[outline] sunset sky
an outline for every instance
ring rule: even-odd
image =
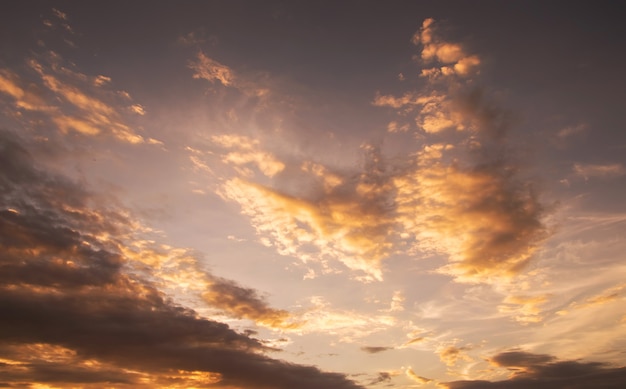
[[[626,25],[618,1],[239,1],[5,1],[0,17],[0,387],[57,388],[226,388],[230,389],[481,388],[626,388]]]

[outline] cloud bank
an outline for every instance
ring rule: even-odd
[[[552,356],[543,354],[534,354],[522,351],[508,351],[496,355],[490,359],[490,363],[496,367],[509,369],[512,373],[511,377],[504,381],[459,381],[443,383],[442,386],[449,389],[467,389],[490,388],[498,389],[545,388],[570,388],[574,389],[595,388],[617,389],[626,386],[626,367],[613,367],[599,362],[561,361]]]
[[[202,386],[256,388],[358,388],[342,374],[323,372],[314,367],[296,365],[267,357],[263,353],[270,350],[257,340],[234,331],[225,324],[199,317],[194,311],[175,304],[152,283],[127,271],[129,259],[122,248],[134,237],[135,226],[124,213],[70,179],[41,170],[20,139],[7,131],[0,134],[0,186],[1,190],[0,233],[0,309],[4,313],[0,319],[0,372],[6,385],[19,386],[39,382],[60,386],[76,386],[127,385],[131,387],[198,387]],[[264,307],[255,292],[218,278],[211,287],[209,301],[245,316],[281,316],[281,312]]]

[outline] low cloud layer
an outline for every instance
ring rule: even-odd
[[[570,361],[561,361],[552,356],[543,354],[534,354],[522,351],[507,351],[490,358],[490,363],[496,367],[509,369],[512,373],[509,379],[502,381],[459,381],[443,383],[442,386],[449,389],[474,389],[483,388],[506,389],[537,388],[541,389],[556,388],[570,388],[574,389],[593,388],[601,388],[612,389],[623,388],[626,384],[626,367],[613,367],[602,363],[594,362]]]

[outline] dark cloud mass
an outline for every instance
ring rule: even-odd
[[[477,380],[471,381],[458,381],[442,384],[449,389],[477,389],[482,388],[505,389],[537,388],[580,389],[595,388],[614,389],[626,387],[626,367],[612,367],[602,363],[594,362],[568,361],[560,361],[551,355],[536,354],[520,351],[511,351],[498,354],[489,360],[493,365],[510,369],[512,374],[508,380],[494,382]]]
[[[77,183],[37,168],[35,161],[17,137],[8,132],[0,132],[0,186],[2,190],[0,214],[0,344],[0,381],[6,386],[29,385],[35,383],[53,383],[58,386],[81,384],[85,386],[106,384],[154,387],[169,385],[187,387],[298,388],[358,388],[342,374],[320,372],[316,367],[296,365],[269,358],[261,353],[269,350],[255,339],[234,331],[225,324],[201,318],[193,311],[176,305],[149,283],[125,273],[124,266],[128,259],[121,254],[124,243],[131,235],[132,223],[119,212],[96,203],[103,201]],[[257,303],[256,292],[223,281],[222,285],[246,292],[243,301]],[[213,293],[220,293],[220,288],[214,286]],[[279,313],[266,308],[266,313]]]

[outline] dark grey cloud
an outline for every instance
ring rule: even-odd
[[[367,353],[372,354],[380,353],[386,351],[393,349],[393,347],[370,346],[369,346],[363,346],[365,347],[361,347],[361,350]]]
[[[626,387],[626,367],[614,367],[600,362],[561,361],[552,356],[543,354],[534,354],[522,351],[510,351],[498,354],[491,358],[490,362],[496,366],[508,368],[513,372],[509,380],[492,382],[483,380],[469,381],[459,381],[444,383],[442,384],[449,389],[476,389],[480,388],[509,389],[535,388],[542,389],[555,388],[566,389],[580,389],[593,388],[614,389]]]
[[[369,385],[374,385],[384,383],[388,383],[388,387],[392,379],[392,374],[388,372],[379,372],[377,377],[370,382]]]
[[[209,381],[197,382],[191,372],[211,373],[216,386],[235,386],[245,388],[359,388],[342,374],[323,372],[314,367],[297,365],[270,358],[262,353],[268,350],[260,341],[230,329],[226,324],[201,318],[193,311],[175,304],[148,282],[124,272],[125,257],[121,248],[133,227],[131,221],[78,183],[40,169],[21,141],[10,132],[0,132],[0,250],[0,354],[17,364],[0,364],[0,380],[11,386],[44,382],[63,386],[77,383],[92,384],[138,385],[140,376],[153,378],[153,387],[164,385],[164,380],[175,379],[181,385],[206,386]],[[253,290],[222,280],[215,292],[222,291],[249,303],[261,302]],[[52,350],[49,356],[34,360],[27,356],[28,348],[47,344]],[[72,364],[58,364],[58,357],[71,353]],[[101,362],[102,368],[93,367],[88,361]],[[132,369],[136,374],[125,373],[123,369]]]

